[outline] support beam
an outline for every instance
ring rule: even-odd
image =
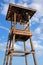
[[[12,65],[12,56],[10,56],[10,64],[8,65]]]
[[[26,65],[28,65],[27,56],[28,55],[25,55],[25,59]],[[26,42],[24,40],[24,51],[26,51]]]
[[[6,60],[5,65],[8,65],[8,56],[6,56]]]
[[[23,54],[9,54],[9,56],[14,56],[23,57],[25,55]]]
[[[36,56],[36,55],[37,54],[33,53],[34,64],[37,65]],[[31,49],[34,50],[34,47],[32,41],[31,37],[30,36],[30,41]],[[30,16],[28,16],[28,19],[30,19]],[[30,32],[30,26],[29,27],[28,29],[29,29]],[[30,22],[29,20],[29,24],[30,25]],[[36,51],[34,51],[34,52],[35,52]]]
[[[24,51],[20,50],[14,50],[10,49],[12,50],[8,49],[8,52],[13,53],[23,53],[30,54],[34,53],[34,50],[25,51],[24,49]]]
[[[16,12],[14,12],[14,21],[16,24]]]
[[[33,53],[34,64],[37,65],[36,56],[36,55],[37,54]],[[30,36],[30,41],[31,49],[34,50],[34,48],[31,37]]]

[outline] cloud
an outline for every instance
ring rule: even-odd
[[[40,33],[39,40],[43,41],[43,32],[41,35]]]
[[[7,42],[3,42],[5,43],[0,43],[0,51],[5,51],[6,49]],[[16,44],[14,46],[15,51],[16,50],[21,50],[21,46],[20,46]]]
[[[1,10],[1,14],[6,15],[7,13],[8,8],[9,4],[10,3],[15,4],[15,0],[9,0],[11,1],[7,0],[4,0],[4,3],[0,3],[1,7],[0,6]]]
[[[10,1],[8,0],[4,0],[5,3]]]
[[[33,37],[31,37],[35,40],[39,40],[43,41],[43,24],[39,24],[41,25],[37,26],[37,29],[36,27],[33,33]]]
[[[8,4],[3,4],[2,8],[3,6],[1,13],[1,14],[6,15],[7,13],[8,8]]]
[[[4,29],[10,32],[11,31],[7,28],[3,26],[0,26],[1,29]]]
[[[10,0],[10,4],[11,3],[15,4],[15,0]]]
[[[6,49],[6,42],[2,43],[0,43],[0,51],[5,51]]]
[[[40,57],[43,53],[43,47],[40,43],[42,42],[38,40],[36,42],[34,39],[33,44],[36,51],[36,55],[37,53]]]
[[[40,19],[40,23],[43,24],[43,15]]]
[[[43,0],[31,0],[35,3],[35,2],[38,3],[43,3]]]
[[[22,49],[21,46],[20,46],[16,44],[14,46],[15,51],[16,50],[21,50]]]
[[[34,15],[31,19],[31,25],[37,23],[39,23],[39,18],[35,16]]]
[[[26,2],[24,3],[20,1],[21,2],[17,3],[17,5],[24,6],[24,7],[28,7],[28,4]]]
[[[41,34],[41,28],[39,27],[37,27],[34,32],[36,34]]]

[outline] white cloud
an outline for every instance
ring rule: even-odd
[[[21,46],[20,46],[16,44],[14,46],[15,51],[16,50],[21,50]]]
[[[7,42],[3,42],[5,43],[0,43],[0,51],[5,51],[6,49]],[[14,46],[15,51],[16,50],[21,50],[21,46],[20,46],[16,44]]]
[[[28,7],[27,3],[24,3],[23,5],[24,7]]]
[[[30,6],[31,7],[39,11],[41,10],[42,6],[41,4],[35,3],[31,3]]]
[[[43,18],[40,18],[40,23],[42,23],[43,25]]]
[[[41,41],[33,41],[33,44],[36,51],[36,55],[37,53],[40,57],[43,53],[43,46],[39,44],[42,42]]]
[[[8,3],[6,4],[0,3],[1,5],[2,11],[1,9],[1,14],[6,15],[7,13],[8,8],[9,4],[10,3],[15,4],[15,0],[9,0],[11,1],[7,0],[4,0],[5,3]]]
[[[15,4],[15,0],[10,0],[10,4],[11,3]]]
[[[22,0],[25,2],[30,1],[28,0]]]
[[[1,29],[4,29],[10,32],[9,29],[3,26],[0,26]]]
[[[35,2],[38,3],[43,3],[43,0],[31,0],[35,3]]]
[[[39,18],[34,16],[31,18],[31,24],[39,23]]]
[[[5,51],[6,49],[6,42],[4,43],[0,43],[0,51]]]
[[[41,28],[39,27],[35,29],[34,34],[41,34]]]
[[[43,41],[43,33],[41,34],[40,35],[39,40]]]
[[[18,3],[17,4],[17,5],[24,6],[24,7],[28,7],[27,3],[25,2],[26,3],[20,2]]]
[[[3,6],[3,8],[1,12],[1,14],[6,15],[7,13],[8,8],[8,4],[3,4],[2,8]]]
[[[41,25],[35,29],[33,33],[33,38],[32,36],[33,40],[39,40],[43,41],[43,27]]]
[[[41,3],[35,3],[37,2],[33,3],[35,2],[32,3],[28,6],[37,10],[35,17],[36,16],[37,17],[41,17],[43,14],[43,4]]]
[[[4,2],[9,2],[9,0],[4,0]]]
[[[13,3],[14,5],[15,1],[16,0],[4,0],[5,3]]]

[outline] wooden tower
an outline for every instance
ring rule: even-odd
[[[27,8],[21,6],[13,5],[15,4],[10,4],[8,10],[7,14],[6,19],[7,20],[10,22],[11,20],[11,25],[10,32],[8,38],[6,50],[4,61],[3,65],[8,65],[8,61],[9,61],[9,65],[12,65],[12,57],[14,56],[18,56],[23,57],[21,56],[25,57],[25,59],[26,65],[28,65],[27,58],[28,54],[32,54],[33,55],[34,63],[36,65],[37,65],[35,53],[34,47],[33,46],[31,36],[32,38],[32,32],[30,32],[30,28],[29,24],[30,22],[29,21],[36,11],[35,9]],[[23,40],[24,44],[24,51],[22,50],[15,50],[14,47],[15,41],[21,41],[22,42]],[[24,26],[26,24],[28,25],[26,26],[25,27],[23,30],[16,29],[16,25],[17,23],[21,23],[19,24]],[[31,50],[28,50],[27,52],[26,47],[26,41],[29,39],[30,40]],[[10,62],[9,60],[10,57]]]

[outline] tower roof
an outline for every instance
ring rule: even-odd
[[[6,18],[6,20],[10,21],[14,21],[14,14],[16,11],[16,22],[20,22],[20,19],[22,23],[23,22],[28,21],[28,17],[29,15],[31,20],[31,17],[35,14],[36,10],[34,9],[21,6],[13,4],[10,4],[8,10]]]

